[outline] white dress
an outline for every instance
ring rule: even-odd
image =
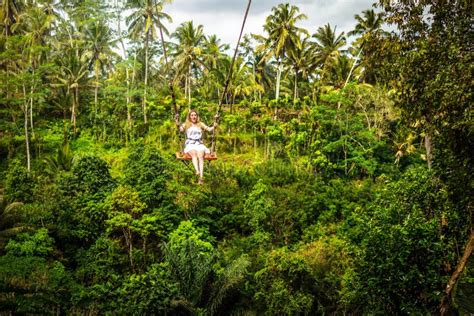
[[[192,124],[185,132],[186,134],[186,140],[185,144],[184,153],[187,153],[193,150],[199,151],[203,151],[206,153],[210,153],[210,149],[205,146],[202,141],[202,128],[206,129],[208,131],[212,131],[213,127],[207,127],[204,123]],[[184,125],[183,128],[184,130]]]

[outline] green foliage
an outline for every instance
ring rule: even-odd
[[[100,236],[88,249],[80,252],[77,257],[78,267],[76,270],[76,277],[79,279],[85,280],[83,284],[86,286],[94,286],[98,284],[110,282],[114,279],[118,277],[117,275],[127,263],[127,259],[123,254],[118,241],[112,240],[104,236]]]
[[[172,275],[178,284],[180,298],[187,302],[193,306],[197,306],[201,301],[205,285],[209,277],[212,270],[212,264],[214,253],[214,248],[209,242],[202,240],[202,235],[193,225],[190,221],[183,221],[176,230],[171,233],[169,241],[164,248],[166,260],[169,263]]]
[[[387,14],[388,19],[394,23],[401,32],[399,37],[392,44],[399,49],[390,66],[395,70],[390,78],[399,93],[396,104],[402,109],[403,118],[425,137],[426,158],[436,173],[448,186],[451,201],[458,206],[459,216],[464,217],[464,223],[472,220],[472,197],[474,193],[473,164],[471,151],[474,146],[472,137],[473,125],[473,104],[472,73],[473,69],[472,56],[472,40],[470,36],[472,32],[473,7],[471,2],[459,0],[447,5],[442,1],[424,1],[417,5],[406,1],[399,6],[392,6],[389,1],[380,1]],[[424,16],[431,16],[425,21]],[[469,235],[465,232],[465,238]]]
[[[301,314],[332,313],[344,310],[344,306],[340,300],[340,292],[343,288],[344,275],[351,265],[351,260],[347,251],[347,246],[345,242],[335,236],[331,236],[303,245],[292,251],[286,248],[279,248],[266,254],[263,268],[255,273],[256,282],[255,300],[264,306],[263,312],[267,314],[280,314],[291,315],[297,313]]]
[[[108,234],[113,238],[123,238],[123,242],[125,249],[129,256],[131,268],[135,270],[135,261],[134,257],[146,256],[146,246],[147,238],[152,237],[163,238],[163,228],[161,224],[161,218],[160,213],[156,210],[150,213],[146,211],[146,205],[140,200],[138,192],[128,187],[118,186],[106,200],[104,204],[104,209],[106,210],[108,218],[105,222]],[[137,242],[141,240],[141,244],[138,248]],[[140,254],[137,253],[139,250]]]
[[[305,291],[305,286],[306,282],[311,282],[308,276],[309,272],[303,258],[289,254],[288,249],[282,248],[273,251],[267,256],[264,268],[256,273],[257,287],[255,294],[255,298],[264,308],[264,312],[270,315],[281,313],[285,315],[289,315],[299,313],[309,313],[313,304],[314,298],[312,294]]]
[[[106,162],[98,157],[94,156],[85,156],[80,159],[73,165],[71,182],[68,184],[71,186],[66,189],[70,192],[79,192],[83,194],[91,194],[102,193],[110,191],[114,184],[114,182],[110,175],[109,168]]]
[[[48,235],[48,230],[44,228],[41,228],[32,235],[28,233],[23,233],[18,235],[15,239],[11,239],[6,246],[5,249],[7,253],[16,256],[36,256],[41,257],[45,256],[49,254],[53,251],[53,244],[54,240]]]
[[[178,291],[177,285],[172,279],[167,263],[152,264],[144,274],[133,274],[127,277],[123,282],[121,286],[117,289],[116,294],[118,299],[116,312],[127,314],[167,314],[171,312],[174,304],[173,298],[177,295]]]
[[[258,231],[262,230],[265,224],[267,218],[271,211],[274,207],[274,203],[266,194],[268,190],[267,186],[266,186],[261,179],[255,185],[252,191],[249,195],[244,205],[244,213],[248,220],[248,224],[253,231]]]
[[[18,160],[13,162],[10,166],[6,175],[5,182],[5,196],[7,201],[12,202],[32,202],[34,198],[33,195],[34,179],[32,175],[28,172],[27,168],[23,165]]]
[[[160,207],[162,202],[167,198],[166,183],[168,176],[167,166],[164,159],[156,149],[149,145],[146,145],[142,143],[137,143],[131,151],[127,161],[126,161],[124,173],[125,175],[125,183],[133,187],[139,192],[141,200],[150,208],[155,208]]]
[[[61,171],[70,171],[72,167],[73,163],[73,153],[70,146],[69,142],[64,142],[57,150],[56,156],[46,157],[44,160],[46,167],[52,175],[57,175]]]
[[[62,263],[46,259],[53,253],[53,244],[54,240],[48,234],[48,230],[43,227],[33,234],[23,233],[18,235],[15,239],[11,239],[5,248],[7,254],[0,257],[0,287],[4,293],[13,292],[19,293],[15,298],[7,298],[1,303],[19,313],[32,313],[36,312],[40,309],[46,312],[51,312],[57,309],[57,304],[68,304],[71,294],[75,289],[76,285],[71,276]]]
[[[424,169],[420,168],[408,171],[404,178],[387,186],[382,194],[376,199],[367,212],[355,212],[349,220],[352,227],[348,236],[357,247],[353,247],[356,257],[354,274],[348,281],[348,290],[344,295],[348,302],[362,307],[361,312],[375,311],[379,313],[433,313],[438,306],[444,279],[440,272],[444,260],[448,260],[443,253],[443,245],[447,238],[442,234],[441,219],[449,214],[451,208],[443,190],[437,187],[436,178]]]
[[[330,25],[311,30],[297,26],[306,16],[287,3],[274,7],[264,23],[265,34],[244,37],[220,112],[217,145],[219,160],[205,163],[205,185],[196,185],[192,164],[174,160],[174,153],[181,144],[172,117],[176,110],[183,121],[186,108],[197,108],[204,122],[211,124],[232,62],[216,36],[206,36],[204,27],[186,21],[170,35],[162,24],[169,1],[115,1],[113,5],[95,1],[2,1],[0,34],[0,289],[0,314],[100,314],[243,315],[436,314],[445,284],[455,269],[472,224],[472,54],[472,3],[463,0],[443,1],[378,1],[384,12],[364,11],[354,17],[358,25],[349,34],[361,36],[345,49],[346,38]],[[471,261],[454,288],[452,305],[460,314],[471,311],[472,271]],[[105,22],[123,26],[124,13],[131,13],[125,22],[130,33],[112,32]],[[399,28],[389,35],[381,29],[385,18]],[[175,39],[175,43],[155,43],[160,31]],[[111,48],[117,40],[125,50],[118,56]],[[156,59],[165,49],[172,64]]]
[[[72,170],[72,174],[66,174],[58,179],[59,185],[59,189],[62,194],[62,199],[60,205],[60,212],[56,215],[60,218],[58,222],[63,234],[76,237],[90,242],[103,232],[106,215],[103,205],[105,198],[113,189],[115,185],[115,181],[111,177],[107,163],[98,157],[94,156],[85,156],[74,163]]]

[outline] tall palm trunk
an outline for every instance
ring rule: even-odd
[[[98,97],[99,83],[99,79],[97,62],[96,60],[95,71],[95,77],[96,83],[95,81],[94,96],[94,124],[95,126],[97,116],[98,102]]]
[[[72,93],[72,97],[71,116],[71,122],[73,125],[73,129],[75,134],[75,130],[76,122],[75,124],[76,116],[75,112],[76,108],[75,99],[75,94],[74,89]]]
[[[131,130],[132,126],[131,117],[131,111],[130,104],[131,100],[130,95],[130,86],[129,69],[127,64],[125,71],[126,71],[126,97],[127,119],[127,125],[129,130]],[[119,38],[122,48],[123,55],[125,60],[128,60],[127,53],[122,36]],[[118,34],[122,34],[120,25],[121,23],[121,14],[117,14],[117,26]],[[115,0],[115,7],[118,11],[118,4],[117,0]]]
[[[23,90],[24,100],[23,104],[24,120],[24,125],[25,141],[26,145],[27,165],[27,169],[29,173],[31,171],[30,152],[29,143],[28,122],[28,104],[27,100],[26,87],[24,83],[23,85]]]
[[[187,78],[187,90],[188,106],[191,102],[191,78],[192,74],[191,63],[189,66]]]
[[[282,70],[281,67],[281,63],[280,59],[278,59],[277,66],[277,73],[276,84],[276,88],[275,99],[277,100],[279,99],[280,87],[281,74]]]
[[[73,92],[72,101],[71,117],[71,121],[73,125],[73,130],[75,136],[76,133],[76,113],[79,106],[79,92],[78,85],[76,82],[74,88]]]
[[[298,72],[299,71],[295,70],[294,87],[294,93],[293,100],[295,105],[296,101],[296,100],[298,96],[298,88],[297,90],[298,84]]]
[[[426,152],[426,157],[428,168],[431,169],[432,165],[433,156],[432,149],[433,151],[432,140],[432,135],[430,131],[427,131],[425,134],[424,140],[424,144]]]
[[[34,85],[33,83],[30,89],[30,96],[29,100],[30,106],[29,105],[30,115],[30,126],[32,137],[35,138],[34,130],[33,125],[33,99],[34,89]]]
[[[345,82],[344,87],[346,86],[349,81],[353,71],[354,70],[357,63],[359,61],[360,55],[362,51],[362,47],[361,47],[352,66],[351,67],[350,71]]]
[[[146,107],[147,95],[148,75],[148,58],[149,38],[149,34],[150,30],[148,30],[146,34],[145,45],[145,70],[144,87],[144,91],[142,107],[143,110],[144,120],[145,125],[147,122],[147,116]]]
[[[126,70],[126,99],[127,117],[127,125],[129,130],[131,130],[132,126],[131,114],[130,101],[130,85],[129,70],[127,65]]]
[[[137,54],[135,54],[134,57],[134,61],[132,70],[131,87],[134,87],[135,86],[136,70],[136,66]],[[130,114],[130,118],[131,118],[131,114]],[[130,112],[131,110],[130,109],[129,114]],[[131,125],[131,120],[130,123]]]

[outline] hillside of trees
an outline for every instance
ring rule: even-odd
[[[473,101],[474,65],[473,2],[462,0],[381,0],[363,12],[354,12],[355,28],[345,35],[329,24],[308,29],[298,26],[308,17],[297,6],[283,3],[272,8],[260,34],[244,34],[232,66],[235,43],[225,43],[191,20],[171,31],[166,29],[173,17],[166,13],[172,2],[157,0],[93,1],[35,0],[1,0],[0,17],[0,315],[54,314],[59,315],[147,314],[166,315],[316,315],[415,314],[468,315],[474,313],[474,238]],[[190,108],[198,110],[203,122],[211,124],[216,113],[220,114],[215,143],[218,159],[205,164],[205,183],[199,186],[192,165],[174,158],[185,140],[174,124],[175,110],[183,122]],[[224,95],[228,73],[233,75]],[[208,133],[204,143],[212,144]]]

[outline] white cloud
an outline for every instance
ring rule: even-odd
[[[167,27],[172,33],[178,25],[186,21],[192,20],[195,25],[203,24],[205,35],[215,34],[224,43],[230,44],[233,49],[238,38],[248,1],[244,0],[175,0],[163,10],[173,18],[173,23]],[[348,32],[355,26],[356,22],[354,18],[354,14],[360,14],[363,10],[372,8],[373,0],[294,0],[285,2],[300,7],[300,13],[307,15],[308,19],[299,23],[299,26],[306,28],[311,35],[316,32],[317,28],[329,23],[332,27],[337,26],[337,32]],[[243,33],[250,33],[263,34],[263,27],[266,17],[271,14],[271,9],[283,1],[273,0],[253,0]]]

